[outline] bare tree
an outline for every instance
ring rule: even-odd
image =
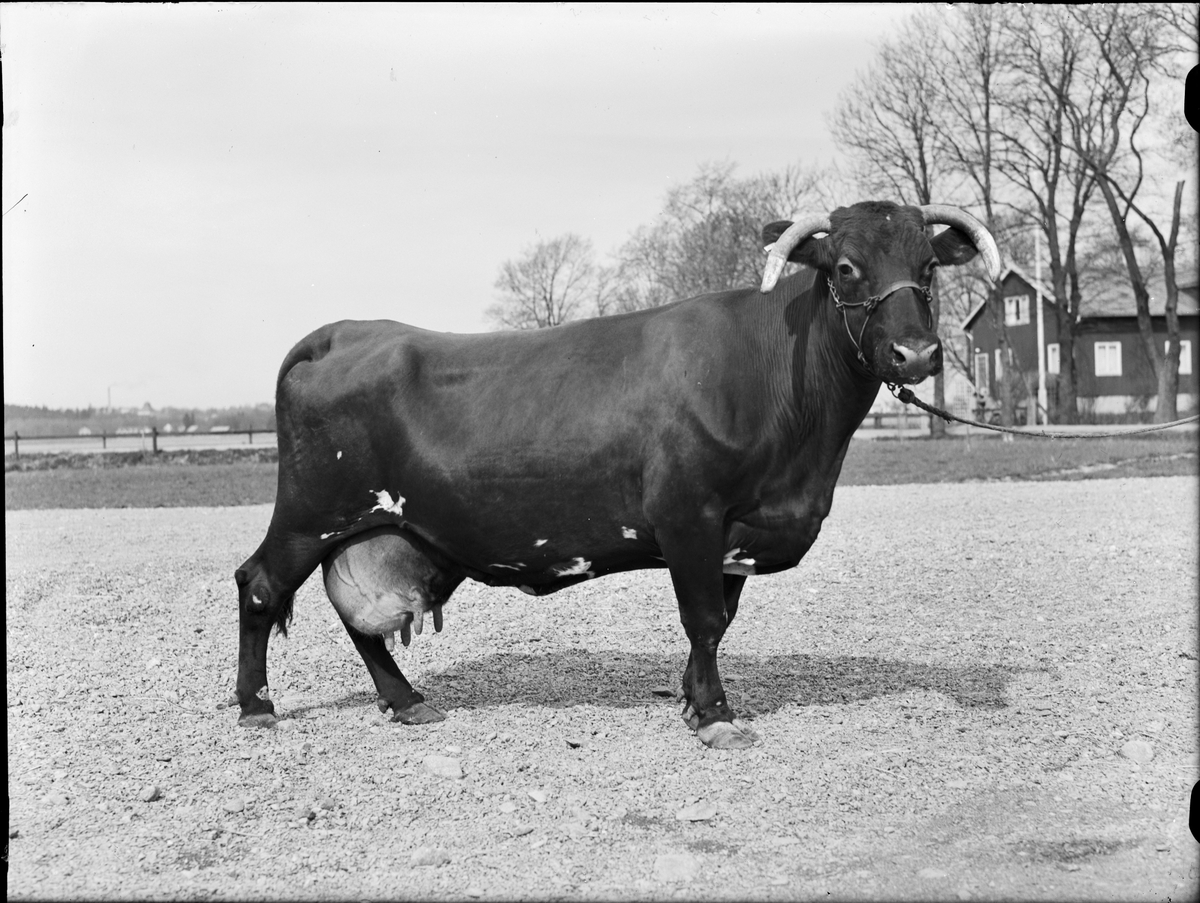
[[[501,292],[501,300],[487,309],[486,314],[499,328],[531,329],[555,326],[572,319],[581,313],[595,286],[596,270],[591,242],[573,233],[539,242],[526,250],[522,258],[504,262],[494,286]]]
[[[1082,295],[1078,262],[1080,232],[1096,187],[1095,176],[1068,144],[1068,110],[1093,75],[1087,70],[1086,38],[1065,6],[1007,7],[1001,21],[1002,37],[1009,68],[997,97],[998,113],[993,138],[997,167],[1019,199],[1008,208],[1029,217],[1027,225],[1040,229],[1046,237],[1051,286],[1057,302],[1055,308],[1060,348],[1060,371],[1057,384],[1057,419],[1072,423],[1078,421],[1076,365],[1073,346],[1079,333]]]
[[[940,95],[935,89],[940,61],[934,54],[911,53],[912,46],[922,46],[940,26],[940,20],[931,13],[919,13],[905,22],[895,40],[881,45],[874,63],[839,96],[837,107],[828,121],[835,142],[855,160],[854,172],[862,186],[873,193],[884,193],[904,202],[919,205],[945,201],[948,190],[946,158],[939,141]],[[944,376],[940,373],[934,378],[934,405],[945,408]],[[931,298],[934,321],[942,325],[941,294],[936,280]],[[932,417],[930,434],[935,438],[945,437],[945,421]]]
[[[931,70],[938,102],[937,114],[932,123],[943,167],[957,178],[963,205],[973,207],[1003,250],[1019,235],[1019,225],[1003,210],[995,133],[1001,109],[998,97],[1004,88],[1007,71],[1002,27],[1005,11],[998,6],[971,5],[956,8],[938,31],[932,34],[934,65]],[[950,274],[963,298],[982,301],[997,334],[1002,360],[1013,361],[1012,348],[1002,310],[1001,286],[990,283],[977,269],[959,269]],[[1014,422],[1016,366],[1009,366],[997,373],[1001,421],[1005,426]],[[969,358],[961,362],[974,383],[974,369]]]
[[[1158,401],[1154,420],[1168,423],[1177,417],[1178,370],[1180,353],[1176,259],[1180,231],[1184,178],[1175,181],[1173,203],[1156,215],[1145,199],[1147,157],[1153,152],[1148,125],[1154,125],[1154,74],[1163,69],[1164,59],[1178,56],[1176,23],[1187,21],[1182,9],[1177,20],[1170,19],[1171,9],[1150,11],[1140,6],[1112,4],[1086,9],[1072,9],[1073,18],[1091,39],[1097,73],[1086,105],[1069,105],[1071,144],[1096,177],[1120,247],[1135,300],[1138,327],[1143,347],[1156,375]],[[1134,214],[1152,231],[1162,256],[1165,291],[1166,349],[1161,348],[1154,333],[1146,271],[1138,255],[1129,214]],[[1191,156],[1186,169],[1193,169],[1195,156]],[[1194,38],[1190,56],[1195,59]]]
[[[651,307],[704,293],[757,284],[762,275],[761,228],[767,222],[791,216],[813,204],[816,176],[797,167],[744,179],[735,178],[733,163],[702,164],[693,180],[668,190],[662,210],[652,225],[640,227],[616,253],[617,263],[611,289],[606,293],[604,312],[617,313]]]

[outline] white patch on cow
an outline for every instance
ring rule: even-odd
[[[339,449],[336,456],[339,461],[342,457],[343,452]]]
[[[592,563],[580,557],[576,557],[570,565],[553,568],[555,575],[561,577],[580,575],[595,576],[589,569]]]
[[[737,559],[737,556],[743,551],[739,548],[728,552],[723,560],[723,573],[740,575],[745,576],[751,576],[755,574],[755,559],[751,558]]]
[[[402,507],[406,500],[398,494],[395,503],[391,498],[390,493],[386,490],[380,490],[375,492],[377,500],[377,505],[370,511],[385,511],[400,516],[403,512]]]
[[[321,534],[320,537],[323,540],[336,535],[342,531],[333,531],[335,532]]]
[[[547,543],[549,541],[546,539],[539,539],[534,542],[535,547],[539,547]]]
[[[517,566],[499,563],[493,563],[488,566],[492,568],[502,568],[514,570],[519,570],[524,567],[524,563],[518,563]]]
[[[637,538],[637,532],[635,529],[626,527],[621,527],[623,538],[632,540]]]

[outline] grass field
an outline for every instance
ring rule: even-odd
[[[1121,439],[1017,440],[1008,444],[997,440],[881,440],[853,442],[846,457],[839,485],[885,485],[1007,480],[1068,480],[1139,476],[1197,475],[1197,436],[1193,433]],[[164,454],[62,455],[24,456],[18,461],[6,459],[5,509],[90,508],[225,506],[273,503],[278,472],[273,449],[231,450],[225,452]]]

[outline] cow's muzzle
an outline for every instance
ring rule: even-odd
[[[891,359],[888,368],[894,377],[889,381],[899,383],[918,383],[930,376],[934,376],[942,371],[943,366],[941,342],[936,338],[932,340],[907,340],[903,342],[892,342],[890,346]]]

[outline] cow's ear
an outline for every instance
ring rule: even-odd
[[[793,249],[788,258],[789,262],[802,263],[819,269],[832,270],[833,264],[827,240],[823,238],[818,239],[810,237]],[[768,246],[774,244],[785,231],[792,225],[792,221],[776,221],[765,226],[762,231],[763,245]]]
[[[836,263],[832,245],[827,236],[820,238],[811,237],[801,242],[793,251],[789,257],[791,261],[801,263],[813,268],[829,273],[833,271]]]
[[[954,227],[946,229],[932,239],[931,244],[936,257],[941,265],[961,265],[967,263],[977,255],[978,251],[967,234]]]
[[[775,221],[763,227],[762,232],[762,242],[764,247],[774,244],[786,229],[792,225],[792,221]]]

